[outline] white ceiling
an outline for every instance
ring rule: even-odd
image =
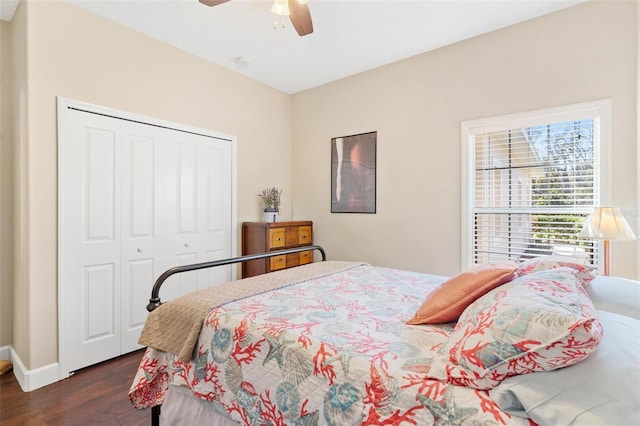
[[[11,21],[18,4],[19,4],[19,0],[0,0],[0,19],[6,21]]]
[[[280,90],[291,94],[497,29],[578,4],[585,0],[309,0],[308,6],[313,20],[314,33],[300,38],[289,21],[285,20],[285,28],[273,29],[275,15],[270,12],[272,0],[235,0],[210,8],[195,0],[65,0],[97,14]],[[19,0],[1,0],[4,13],[5,3],[14,4]]]

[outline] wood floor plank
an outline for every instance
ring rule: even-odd
[[[66,426],[81,425],[122,425],[133,426],[150,424],[150,410],[140,411],[135,410],[128,399],[128,392],[134,377],[139,362],[144,351],[137,351],[132,353],[80,370],[69,378],[30,392],[23,393],[13,373],[8,373],[0,377],[0,422],[1,426],[36,425],[62,425]]]

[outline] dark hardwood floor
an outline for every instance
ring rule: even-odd
[[[23,392],[12,371],[0,377],[0,422],[1,426],[18,425],[150,425],[150,410],[136,411],[128,400],[128,392],[143,354],[141,350],[78,371],[69,378],[30,392]]]

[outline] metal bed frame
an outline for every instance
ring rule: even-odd
[[[323,248],[317,245],[311,245],[265,253],[254,254],[231,258],[207,262],[179,266],[171,268],[164,272],[158,277],[153,286],[150,299],[146,309],[151,312],[163,304],[159,296],[160,289],[163,283],[172,275],[179,273],[232,264],[290,254],[306,251],[312,251],[317,250],[321,253],[322,261],[326,261],[326,254]],[[161,404],[151,408],[152,426],[159,426],[160,422]]]

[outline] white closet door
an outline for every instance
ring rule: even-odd
[[[200,209],[202,221],[201,238],[201,261],[211,261],[233,257],[228,242],[231,238],[230,232],[232,228],[231,217],[228,212],[232,210],[231,201],[232,176],[231,165],[231,144],[223,141],[205,137],[201,137],[202,142],[200,146],[201,172],[201,180],[202,185]],[[231,266],[200,270],[199,289],[231,280]]]
[[[166,189],[167,235],[168,233],[167,254],[171,266],[176,266],[201,262],[199,254],[200,250],[201,238],[199,231],[201,221],[198,206],[200,196],[199,183],[199,146],[200,142],[197,136],[189,133],[180,132],[170,135],[167,142]],[[160,296],[163,301],[169,300],[197,289],[197,272],[188,272],[175,275],[166,280],[162,287]]]
[[[110,110],[67,106],[64,101],[59,111],[59,262],[60,378],[67,377],[70,372],[140,348],[137,341],[147,316],[146,308],[154,282],[161,273],[174,266],[234,256],[235,238],[233,212],[234,187],[233,176],[234,154],[232,140],[198,134],[198,130],[163,122],[144,124],[145,118],[125,114],[122,118]],[[164,302],[192,291],[231,280],[233,276],[231,267],[210,271],[196,271],[172,276],[163,285],[159,296]]]
[[[59,254],[66,259],[65,265],[66,277],[64,284],[66,299],[66,344],[67,366],[70,371],[120,355],[120,285],[121,275],[120,214],[120,181],[121,126],[118,121],[98,115],[69,110],[72,119],[68,128],[68,148],[66,152],[66,215],[66,253]]]
[[[170,267],[167,262],[164,247],[166,243],[166,225],[164,187],[165,149],[167,130],[155,126],[123,121],[122,172],[122,267],[121,275],[122,303],[121,329],[122,333],[121,352],[126,353],[141,347],[137,342],[148,313],[145,307],[148,302],[154,281],[162,272]]]
[[[166,189],[167,211],[174,213],[167,218],[168,237],[173,241],[167,245],[170,251],[168,256],[172,266],[198,263],[232,257],[230,242],[232,227],[231,207],[232,193],[231,144],[226,141],[196,134],[182,132],[178,134],[171,134],[167,141],[167,164],[164,174],[169,177]],[[175,275],[169,278],[163,285],[160,296],[163,301],[169,300],[192,291],[229,281],[231,277],[231,266],[227,266]]]

